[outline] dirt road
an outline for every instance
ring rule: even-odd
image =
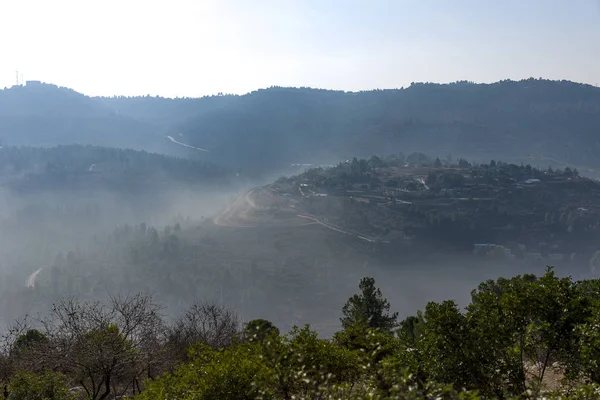
[[[174,143],[185,147],[194,149],[199,151],[208,152],[209,152],[209,150],[193,146],[180,142],[176,140],[171,136],[166,136],[167,139]]]
[[[262,188],[254,188],[238,198],[217,215],[213,219],[213,223],[220,226],[249,228],[252,227],[293,227],[314,224],[314,222],[307,222],[299,218],[296,210],[268,189]]]
[[[257,206],[251,197],[255,189],[252,189],[243,195],[244,196],[239,197],[224,210],[213,218],[213,224],[221,226],[246,227],[252,226],[244,223],[248,218],[248,214]]]
[[[45,268],[43,267],[41,268],[40,268],[31,274],[29,276],[26,281],[25,286],[28,288],[35,288],[35,282],[37,275]]]
[[[353,236],[365,241],[373,243],[375,240],[362,235],[335,227],[325,222],[318,217],[301,214],[296,215],[300,218],[311,220],[314,222],[334,231],[348,235]]]
[[[356,232],[344,229],[328,222],[325,218],[310,213],[297,206],[291,205],[287,199],[283,199],[268,189],[264,188],[255,188],[240,196],[220,213],[213,218],[213,224],[221,226],[246,228],[255,227],[296,227],[317,224],[336,232],[355,237],[361,240],[372,243],[376,240]]]

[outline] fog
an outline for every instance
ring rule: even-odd
[[[2,276],[0,287],[0,320],[6,323],[6,315],[17,316],[12,310],[6,308],[10,297],[36,291],[40,288],[24,288],[28,276],[40,268],[47,270],[52,266],[57,256],[72,252],[81,253],[92,252],[100,239],[109,235],[118,227],[143,223],[161,229],[168,225],[198,223],[217,212],[225,204],[236,196],[240,189],[236,188],[221,191],[183,188],[166,192],[146,193],[138,195],[130,195],[103,190],[52,190],[27,194],[16,193],[3,187],[0,191],[0,269]],[[26,309],[28,313],[44,310]],[[45,271],[38,278],[44,278]]]
[[[295,165],[252,179],[234,174],[219,184],[197,182],[193,184],[171,178],[171,171],[159,169],[149,172],[143,161],[135,161],[144,166],[140,177],[106,168],[102,179],[96,179],[87,168],[77,176],[86,184],[66,184],[57,172],[45,172],[53,181],[39,185],[28,183],[31,175],[49,169],[31,167],[23,171],[3,170],[5,183],[0,190],[0,324],[5,325],[24,315],[41,316],[61,297],[73,296],[86,300],[104,299],[114,293],[149,293],[164,306],[165,317],[169,320],[179,315],[195,302],[214,302],[232,309],[245,321],[260,318],[271,320],[284,332],[296,325],[308,324],[327,338],[341,328],[339,320],[345,300],[357,292],[361,277],[372,276],[400,318],[414,315],[430,301],[455,300],[462,308],[469,303],[471,291],[486,280],[526,273],[543,274],[547,262],[502,261],[474,258],[470,253],[442,251],[434,245],[411,253],[393,245],[383,252],[375,245],[296,217],[296,210],[260,196],[252,200],[251,207],[238,203],[251,188],[267,184],[279,177],[303,172],[308,166]],[[593,277],[586,263],[564,265],[556,264],[558,275],[572,274],[576,280]],[[216,224],[213,217],[229,212],[229,224]],[[81,165],[92,165],[86,158]],[[13,185],[15,181],[28,184]]]
[[[43,313],[61,296],[74,295],[87,299],[104,298],[108,293],[138,291],[151,293],[164,305],[167,318],[174,317],[195,301],[214,301],[232,308],[244,319],[269,318],[284,330],[307,323],[327,337],[340,328],[339,319],[344,302],[357,291],[358,279],[372,275],[401,318],[413,315],[430,301],[456,300],[461,307],[468,304],[471,292],[481,281],[530,272],[538,274],[544,273],[545,265],[518,265],[477,261],[467,257],[440,256],[417,262],[381,263],[376,255],[366,253],[360,248],[340,252],[340,248],[329,248],[329,241],[349,241],[325,231],[325,236],[313,238],[303,233],[258,230],[215,226],[209,220],[246,189],[237,188],[221,192],[183,189],[166,193],[156,193],[153,198],[131,198],[106,191],[55,191],[21,196],[4,189],[0,197],[2,204],[0,226],[2,284],[0,288],[0,314],[4,325],[21,315]],[[136,261],[120,253],[125,249],[136,245],[145,248],[139,237],[124,246],[108,238],[117,227],[141,225],[157,228],[162,240],[168,240],[165,227],[179,225],[177,254],[149,256]],[[33,287],[26,287],[27,277],[41,268]],[[592,276],[583,269],[575,278],[587,278]],[[158,270],[142,265],[143,261],[158,265]],[[160,280],[170,279],[169,285],[162,286]],[[162,274],[158,271],[171,268],[170,273]],[[558,265],[558,274],[566,274]],[[306,253],[304,249],[314,249],[313,253]],[[304,237],[307,243],[297,243]]]

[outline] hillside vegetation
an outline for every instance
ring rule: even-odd
[[[0,149],[0,182],[3,186],[19,191],[34,191],[76,189],[112,189],[118,191],[133,191],[137,188],[153,188],[155,191],[158,186],[181,185],[185,184],[189,187],[200,185],[212,185],[215,189],[220,185],[232,184],[235,177],[231,170],[198,160],[179,158],[141,151],[93,146],[69,145],[50,148],[32,147],[6,147]]]
[[[200,98],[169,99],[146,97],[91,98],[68,89],[47,85],[20,86],[0,91],[0,145],[28,145],[45,146],[75,143],[134,148],[195,157],[263,174],[288,168],[292,164],[329,164],[341,159],[391,153],[421,151],[429,154],[461,156],[474,160],[502,159],[513,162],[525,162],[536,166],[577,167],[584,174],[593,174],[600,166],[596,156],[600,148],[596,136],[600,128],[600,88],[571,82],[529,79],[521,81],[503,81],[491,84],[460,82],[450,84],[416,83],[404,89],[376,90],[356,93],[316,89],[275,87],[256,91],[242,96],[223,95]],[[210,150],[200,154],[168,141],[165,136],[172,136],[182,143]]]
[[[419,152],[408,156],[398,155],[383,159],[375,156],[368,159],[353,159],[331,168],[316,168],[294,177],[280,179],[269,187],[301,212],[326,220],[327,224],[373,241],[382,253],[402,254],[426,252],[433,248],[439,251],[474,253],[479,256],[506,259],[550,260],[579,265],[595,264],[600,230],[600,211],[597,204],[600,186],[597,181],[579,176],[578,169],[538,169],[528,165],[494,161],[475,165],[463,159],[457,161],[430,159]]]
[[[450,84],[416,83],[405,89],[378,90],[355,93],[304,88],[273,88],[256,91],[236,98],[217,110],[202,114],[183,125],[182,131],[197,145],[211,150],[211,156],[238,165],[268,168],[294,163],[330,163],[334,160],[382,154],[419,151],[431,154],[460,156],[476,160],[500,159],[522,161],[543,166],[577,166],[594,169],[600,167],[596,155],[600,146],[595,138],[600,128],[600,88],[571,82],[528,79],[520,82],[506,81],[489,84],[459,82]]]
[[[332,398],[355,399],[594,399],[600,392],[600,372],[596,362],[600,353],[599,308],[600,280],[573,281],[570,277],[558,278],[550,266],[543,276],[525,275],[485,281],[472,291],[470,304],[463,310],[453,301],[429,302],[424,309],[400,321],[372,277],[360,279],[358,292],[348,299],[341,311],[342,328],[329,339],[320,338],[309,326],[295,327],[285,335],[269,320],[255,319],[241,325],[234,311],[207,302],[194,304],[171,323],[163,320],[160,306],[149,296],[111,296],[107,302],[83,302],[70,297],[56,302],[50,314],[41,320],[19,319],[3,338],[0,356],[0,383],[6,400],[43,398],[82,399],[132,398],[143,399],[316,399]]]
[[[192,154],[169,142],[164,136],[177,134],[170,129],[182,121],[195,115],[203,108],[209,109],[213,107],[212,98],[217,102],[223,98],[212,97],[200,99],[168,99],[157,97],[117,97],[103,98],[89,97],[70,89],[49,84],[30,84],[0,90],[0,146],[38,146],[49,147],[59,145],[79,144],[126,148],[186,156]]]

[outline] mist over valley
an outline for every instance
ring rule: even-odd
[[[92,98],[65,88],[39,83],[0,90],[0,323],[6,338],[42,334],[60,344],[60,330],[79,329],[68,313],[80,314],[82,323],[127,326],[131,314],[145,322],[166,353],[134,353],[150,357],[157,371],[173,371],[178,362],[190,360],[185,350],[198,341],[214,348],[236,349],[237,334],[247,338],[249,326],[269,324],[299,340],[309,329],[336,344],[362,321],[347,307],[383,292],[393,319],[404,321],[393,328],[400,339],[415,321],[429,321],[437,303],[473,310],[476,292],[507,276],[537,285],[531,275],[593,283],[600,267],[600,191],[595,134],[600,127],[600,88],[575,83],[532,79],[483,85],[461,82],[445,85],[417,83],[406,89],[351,92],[273,87],[241,96],[221,95],[197,99],[148,97]],[[126,379],[104,393],[142,391],[137,373]],[[100,398],[101,390],[91,374],[79,383]],[[133,342],[147,336],[129,335]],[[358,281],[363,295],[355,295]],[[68,365],[59,368],[70,376]],[[137,357],[130,365],[142,366]]]

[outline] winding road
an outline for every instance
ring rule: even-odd
[[[31,274],[29,276],[26,281],[25,286],[28,288],[35,288],[35,282],[37,275],[45,268],[43,267],[41,268],[40,268]]]
[[[167,139],[174,143],[182,146],[200,151],[207,152],[209,152],[209,150],[193,146],[180,142],[176,140],[171,136],[166,136]]]
[[[319,218],[318,217],[300,214],[298,214],[298,218],[308,219],[327,228],[343,234],[354,236],[360,239],[372,243],[376,240],[352,232],[335,227],[326,223]]]
[[[312,214],[301,208],[298,204],[293,205],[286,201],[288,217],[280,220],[274,219],[269,223],[265,222],[269,219],[262,213],[254,214],[258,211],[263,211],[268,210],[269,205],[256,200],[254,196],[258,194],[261,188],[254,188],[239,197],[213,218],[213,223],[218,226],[241,227],[247,228],[254,227],[284,227],[299,227],[314,224],[318,224],[326,228],[342,234],[353,236],[361,240],[372,243],[376,242],[376,239],[350,230],[344,229],[328,222],[326,218]],[[293,221],[292,214],[294,218],[299,218]],[[308,221],[305,223],[300,221]]]

